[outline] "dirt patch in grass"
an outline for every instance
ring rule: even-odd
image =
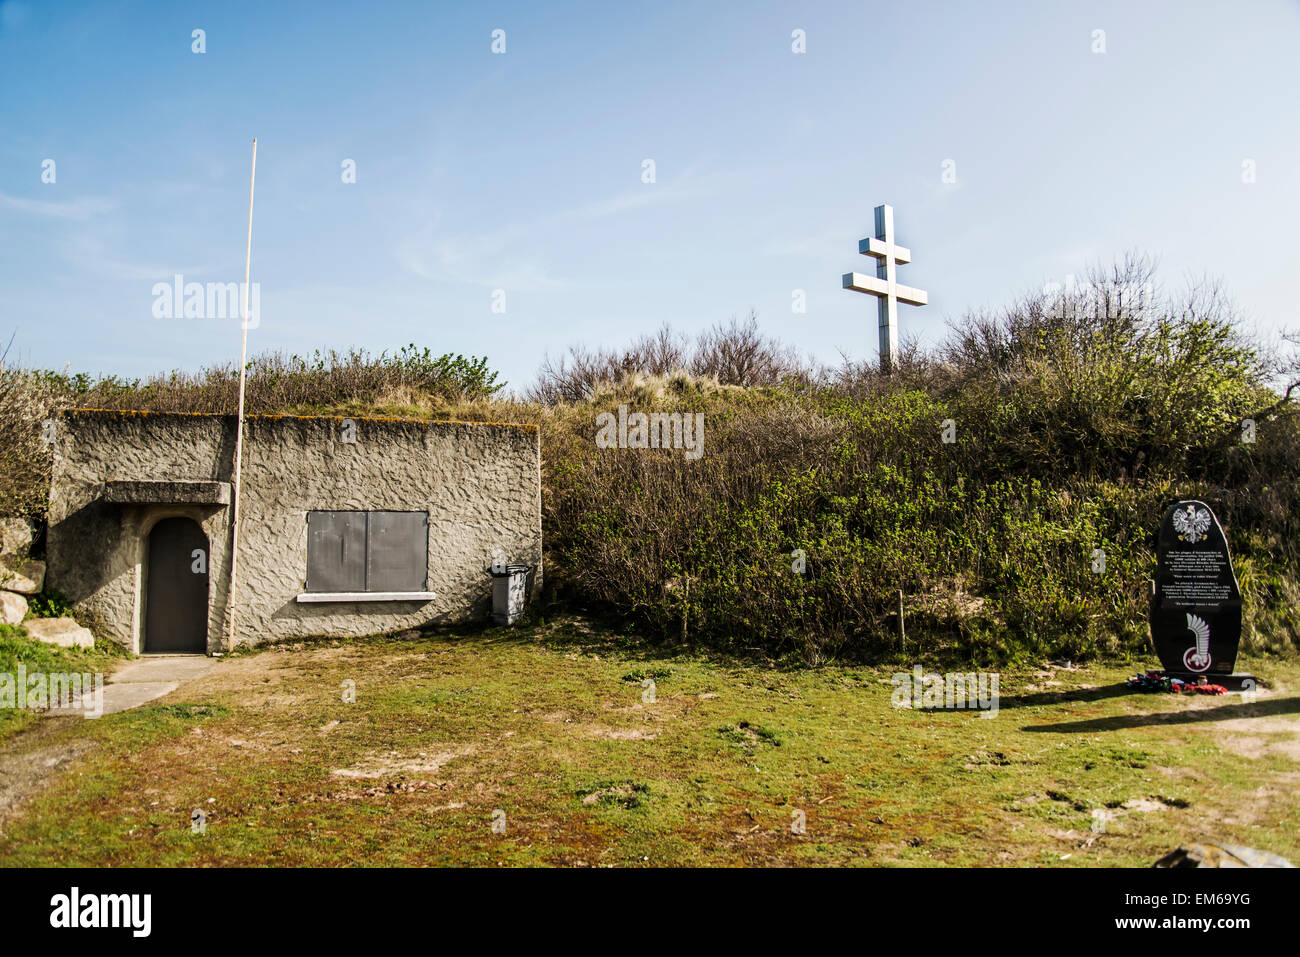
[[[1294,734],[1283,736],[1273,735],[1268,737],[1232,734],[1221,737],[1222,745],[1237,754],[1254,759],[1275,755],[1283,756],[1293,761],[1300,762],[1300,735]]]
[[[440,770],[447,763],[470,752],[472,748],[459,748],[451,750],[423,751],[413,755],[403,755],[397,752],[367,755],[358,765],[348,768],[333,769],[330,774],[346,778],[378,778],[419,774],[431,774]]]
[[[1121,804],[1122,809],[1137,813],[1150,813],[1163,811],[1172,806],[1186,806],[1185,802],[1169,802],[1159,797],[1153,798],[1144,797],[1129,799]]]
[[[624,741],[635,741],[652,740],[658,737],[658,732],[634,728],[628,729],[619,729],[595,727],[590,727],[584,730],[587,735],[605,740]]]
[[[1254,759],[1276,755],[1300,763],[1300,716],[1258,714],[1254,715],[1245,714],[1239,717],[1232,717],[1210,723],[1215,737],[1221,745],[1237,754]],[[1265,691],[1259,693],[1261,701],[1276,700],[1277,692]]]
[[[49,780],[96,746],[93,741],[75,738],[63,741],[51,741],[57,732],[64,731],[69,723],[86,720],[79,717],[71,718],[48,718],[7,742],[5,753],[0,754],[0,826]],[[20,751],[9,750],[15,746],[20,747]]]

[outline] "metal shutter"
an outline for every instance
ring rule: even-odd
[[[359,511],[310,511],[308,517],[307,592],[359,592],[366,590],[366,513]]]
[[[426,590],[428,551],[427,514],[422,512],[388,511],[373,511],[369,513],[369,528],[367,570],[367,590],[373,592],[405,592]]]

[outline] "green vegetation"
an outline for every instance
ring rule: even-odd
[[[1291,396],[1300,385],[1300,364],[1246,338],[1238,317],[1217,289],[1200,285],[1178,299],[1157,299],[1149,262],[1132,258],[1063,295],[1031,295],[1000,312],[967,315],[934,352],[908,347],[894,376],[867,367],[817,368],[758,332],[753,320],[716,326],[692,342],[665,328],[620,350],[573,350],[561,361],[544,360],[537,380],[522,397],[504,397],[485,361],[406,347],[393,355],[358,352],[257,357],[249,365],[249,408],[254,411],[366,414],[531,422],[542,428],[545,575],[553,609],[588,609],[651,640],[801,661],[892,661],[900,656],[899,593],[909,654],[987,664],[1132,655],[1146,648],[1147,582],[1154,570],[1154,535],[1164,508],[1180,497],[1209,501],[1227,531],[1246,603],[1245,648],[1290,655],[1300,646],[1300,422]],[[40,395],[23,408],[62,403],[171,411],[234,411],[236,369],[221,367],[138,382],[27,373]],[[595,417],[624,404],[635,412],[704,413],[704,457],[688,461],[680,450],[597,449]],[[31,466],[8,499],[29,502],[41,468]]]
[[[22,627],[0,624],[0,674],[16,676],[20,663],[28,674],[39,672],[46,674],[103,672],[114,659],[122,656],[121,647],[98,638],[94,649],[65,648],[44,643],[31,638]],[[10,734],[39,720],[34,712],[0,707],[0,741]]]
[[[375,406],[396,402],[470,402],[491,397],[504,387],[484,358],[447,354],[434,356],[428,347],[420,348],[411,343],[392,354],[382,352],[376,356],[362,349],[316,351],[309,357],[272,352],[253,356],[246,364],[246,402],[249,413],[306,410],[345,401]],[[152,411],[233,413],[238,404],[238,364],[207,367],[194,374],[176,371],[142,380],[42,372],[35,375],[63,405],[111,409],[147,409]]]
[[[600,371],[646,362],[665,351],[643,341],[622,356],[592,357],[552,370],[538,394],[559,397],[543,420],[548,581],[568,603],[606,611],[664,639],[818,661],[898,658],[900,590],[910,653],[984,663],[1129,655],[1146,649],[1147,581],[1154,573],[1154,536],[1164,509],[1181,496],[1208,500],[1228,531],[1246,606],[1245,648],[1291,654],[1300,642],[1300,415],[1270,384],[1300,385],[1300,369],[1278,367],[1244,338],[1229,307],[1213,289],[1195,289],[1183,300],[1160,303],[1144,293],[1150,270],[1136,260],[1062,298],[1032,297],[995,316],[968,316],[934,355],[911,350],[895,376],[852,367],[833,374],[739,375],[742,387],[685,373],[632,375],[601,385]],[[705,456],[692,463],[681,452],[604,450],[595,447],[595,415],[623,404],[636,411],[705,412]],[[750,352],[771,352],[749,332]],[[1136,290],[1122,309],[1115,290]],[[684,365],[708,367],[697,351]]]
[[[65,596],[53,589],[46,589],[37,595],[31,596],[28,600],[28,616],[35,618],[49,618],[72,617],[72,608]]]
[[[55,672],[85,671],[88,667],[102,665],[107,659],[104,653],[96,649],[65,648],[40,642],[29,637],[22,627],[0,624],[0,673],[13,673],[20,662],[30,671]]]

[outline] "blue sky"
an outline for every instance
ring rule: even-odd
[[[756,308],[763,330],[823,359],[876,356],[875,300],[840,289],[840,274],[872,266],[855,251],[879,202],[895,205],[898,237],[914,254],[898,279],[929,291],[928,307],[899,307],[903,332],[937,342],[950,319],[1139,248],[1159,257],[1165,283],[1219,276],[1260,333],[1295,326],[1300,198],[1300,3],[1267,0],[1245,3],[485,3],[175,3],[0,0],[0,330],[27,364],[130,376],[230,360],[238,355],[238,321],[154,318],[152,286],[177,274],[198,283],[242,280],[251,138],[259,140],[252,278],[261,285],[261,320],[249,349],[393,348],[412,341],[439,351],[486,355],[514,386],[530,381],[541,357],[576,343],[617,345],[666,321],[690,333]],[[792,313],[792,290],[806,289],[807,313]],[[806,31],[806,54],[791,52],[793,30]],[[358,181],[342,183],[341,163],[355,160]],[[192,53],[192,30],[205,30],[206,53]],[[506,53],[491,52],[495,29],[505,30]],[[44,160],[55,160],[55,183],[41,182]],[[642,183],[643,160],[655,161],[655,183]],[[505,314],[492,312],[494,290],[505,290]],[[956,183],[942,182],[944,161],[955,163]],[[1105,30],[1105,53],[1093,53],[1095,30]],[[1243,183],[1243,161],[1254,161],[1255,183]]]

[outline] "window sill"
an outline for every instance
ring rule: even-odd
[[[296,601],[300,603],[320,603],[367,602],[407,602],[411,601],[426,602],[436,598],[436,593],[422,591],[420,592],[327,592],[303,593],[296,596]]]

